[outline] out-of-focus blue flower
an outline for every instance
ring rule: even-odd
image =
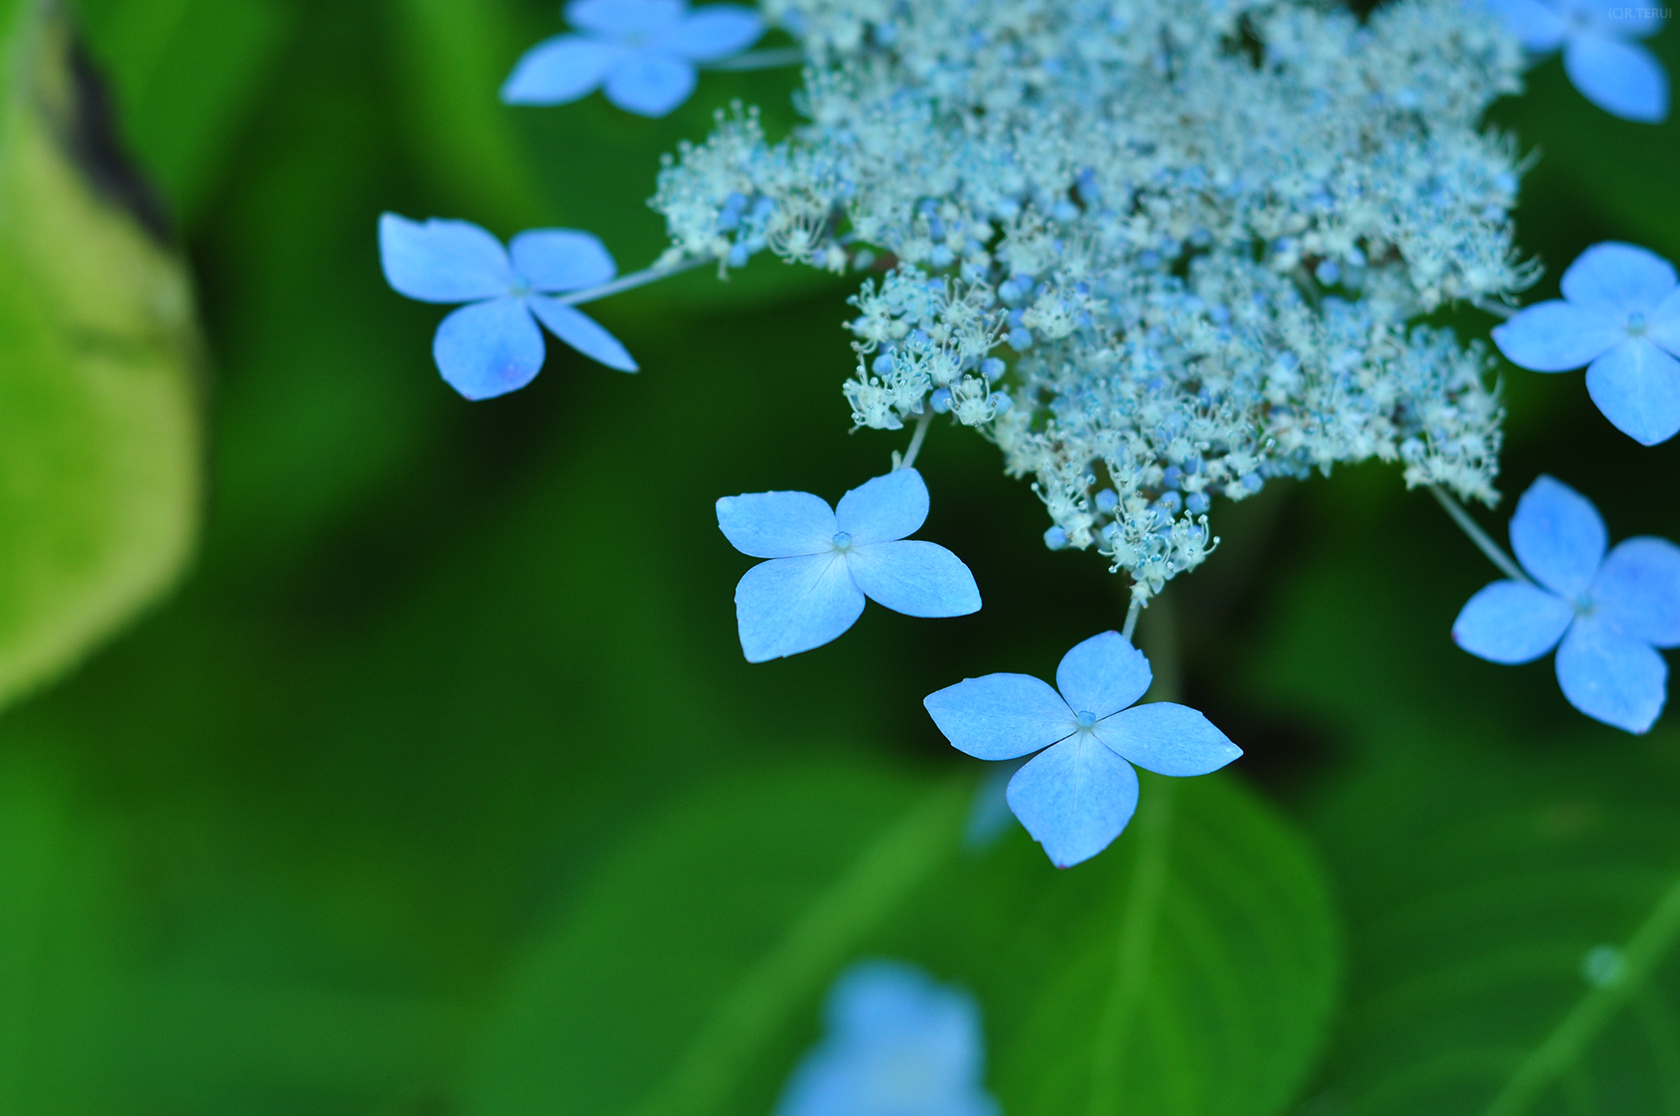
[[[1056,689],[1036,677],[1000,672],[958,683],[929,695],[923,703],[942,732],[961,751],[984,760],[1007,760],[1040,751],[1013,776],[1007,790],[1008,805],[1059,868],[1082,862],[1106,848],[1127,825],[1137,805],[1138,781],[1132,764],[1163,775],[1186,776],[1211,773],[1241,755],[1241,751],[1197,710],[1165,701],[1133,706],[1151,685],[1152,673],[1146,657],[1117,632],[1108,631],[1077,644],[1060,660]]]
[[[1633,733],[1645,733],[1658,718],[1666,697],[1666,664],[1656,648],[1680,646],[1680,547],[1658,537],[1633,537],[1606,553],[1607,531],[1597,511],[1584,496],[1544,474],[1524,493],[1509,526],[1513,552],[1534,583],[1503,579],[1486,586],[1469,600],[1453,625],[1453,639],[1466,650],[1489,661],[1510,664],[1532,661],[1557,646],[1555,671],[1566,700],[1588,716]]]
[[[719,526],[732,545],[747,555],[768,559],[746,572],[735,593],[740,640],[747,660],[757,662],[788,656],[826,644],[847,631],[862,613],[866,597],[900,613],[920,617],[950,617],[977,612],[982,603],[971,571],[952,552],[933,543],[905,538],[924,524],[930,501],[925,483],[915,469],[903,468],[871,480],[844,495],[834,510],[820,497],[804,492],[775,491],[720,498],[716,506]]]
[[[410,298],[433,303],[469,303],[445,317],[434,336],[433,356],[444,379],[467,399],[486,399],[521,388],[531,381],[543,365],[545,346],[537,319],[564,342],[602,364],[622,371],[637,372],[637,365],[622,344],[586,314],[547,295],[591,288],[612,279],[617,267],[600,240],[585,231],[562,229],[529,230],[514,237],[508,250],[485,229],[466,221],[431,219],[422,224],[388,212],[380,217],[379,232],[382,266],[389,285]]]
[[[566,17],[581,33],[556,36],[536,45],[520,59],[501,90],[502,101],[513,104],[552,105],[576,101],[603,84],[606,98],[620,108],[649,117],[665,116],[689,97],[697,82],[696,63],[719,61],[748,47],[765,33],[764,22],[753,10],[727,4],[713,5],[691,12],[681,0],[574,0],[565,7]]]
[[[1519,366],[1541,372],[1566,371],[1588,365],[1587,386],[1593,401],[1614,425],[1645,445],[1658,444],[1680,431],[1680,321],[1680,281],[1672,264],[1641,247],[1606,241],[1586,249],[1565,272],[1560,283],[1564,298],[1531,305],[1491,332],[1503,355]]]
[[[837,979],[825,1007],[827,1034],[795,1069],[775,1110],[775,1116],[1002,1116],[998,1104],[983,1088],[984,1044],[978,1008],[966,992],[939,984],[914,966],[890,961],[867,961],[852,966]]]
[[[1574,85],[1589,101],[1613,115],[1636,122],[1659,123],[1667,117],[1669,92],[1666,74],[1656,57],[1632,40],[1651,36],[1661,25],[1662,9],[1650,6],[1626,6],[1615,0],[1486,0],[1530,51],[1543,54],[1562,48],[1565,71]]]

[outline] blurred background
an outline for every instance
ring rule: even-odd
[[[1168,592],[1186,696],[1247,751],[1227,774],[1144,789],[1146,811],[1105,855],[1061,874],[1014,824],[988,845],[963,838],[984,768],[947,746],[919,705],[931,690],[993,669],[1049,674],[1067,646],[1123,619],[1123,589],[1097,555],[1044,550],[1039,502],[978,437],[936,425],[919,462],[934,496],[925,536],[952,547],[976,572],[987,606],[973,617],[927,623],[871,607],[845,640],[790,660],[749,667],[734,638],[732,585],[749,564],[715,530],[716,497],[777,487],[837,495],[887,467],[901,436],[848,431],[846,282],[762,260],[723,283],[696,272],[591,307],[642,363],[630,378],[555,346],[531,388],[469,405],[439,381],[429,355],[438,309],[400,299],[381,280],[374,233],[380,211],[474,219],[504,237],[533,225],[591,229],[631,271],[664,246],[650,196],[660,153],[706,133],[714,106],[759,103],[772,135],[791,127],[794,71],[707,75],[690,103],[656,122],[590,100],[557,110],[501,107],[495,89],[525,47],[562,29],[554,5],[523,0],[0,0],[0,697],[0,1105],[6,1115],[769,1113],[792,1065],[820,1032],[818,1005],[835,972],[862,956],[902,957],[975,994],[985,1019],[989,1085],[1007,1114],[1676,1113],[1680,1101],[1680,736],[1671,717],[1640,739],[1586,721],[1560,696],[1548,662],[1501,668],[1459,653],[1447,635],[1459,606],[1495,573],[1431,502],[1381,465],[1343,471],[1213,511],[1219,552]],[[1680,127],[1625,124],[1586,104],[1552,58],[1493,121],[1538,155],[1519,213],[1523,247],[1547,265],[1536,299],[1586,244],[1620,238],[1680,259]],[[1577,375],[1540,376],[1506,367],[1508,498],[1548,471],[1596,500],[1615,537],[1680,534],[1679,447],[1640,448],[1601,419]],[[1651,46],[1680,75],[1680,35],[1667,26]],[[1453,324],[1483,339],[1493,319],[1465,310]],[[1510,502],[1480,520],[1502,539]]]

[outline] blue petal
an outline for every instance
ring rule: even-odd
[[[924,700],[924,706],[953,747],[983,760],[1008,760],[1040,750],[1075,733],[1077,726],[1072,712],[1054,688],[1036,677],[1013,673],[996,673],[963,681],[930,694]]]
[[[1519,664],[1538,658],[1556,645],[1574,618],[1575,610],[1567,601],[1548,591],[1527,583],[1507,580],[1492,583],[1476,593],[1462,609],[1452,628],[1452,638],[1467,652],[1496,663]]]
[[[1679,288],[1647,315],[1647,337],[1672,355],[1680,356],[1680,289]]]
[[[845,562],[832,553],[770,560],[751,568],[738,584],[735,596],[739,634],[746,659],[754,663],[804,652],[834,640],[853,625],[864,608],[865,598],[849,576]]]
[[[633,358],[620,342],[591,318],[570,306],[544,296],[531,296],[526,300],[532,313],[559,338],[577,351],[609,367],[626,372],[637,372],[638,367]]]
[[[850,1045],[894,1047],[904,1043],[920,1046],[948,1071],[959,1077],[978,1076],[982,1063],[983,1042],[978,1010],[972,998],[959,990],[940,985],[918,969],[903,963],[880,960],[856,963],[838,978],[825,1006],[825,1017],[832,1036]]]
[[[515,236],[508,246],[514,270],[535,290],[545,292],[568,292],[599,285],[611,280],[616,273],[616,264],[598,237],[585,231],[566,229],[541,229],[525,231]]]
[[[1566,33],[1566,25],[1558,15],[1538,0],[1486,0],[1486,6],[1502,19],[1525,49],[1538,53],[1548,52],[1562,46]]]
[[[961,560],[945,547],[919,540],[903,540],[852,547],[846,557],[852,577],[860,589],[871,599],[892,610],[909,616],[929,618],[968,615],[981,609],[981,598],[971,572]]]
[[[506,294],[515,282],[503,245],[482,227],[465,221],[431,218],[423,224],[386,212],[378,221],[382,268],[389,284],[401,294],[417,300],[439,303],[457,303],[493,298]]]
[[[664,117],[689,97],[697,83],[697,73],[692,63],[675,55],[651,50],[640,50],[628,56],[614,66],[607,77],[605,91],[607,99],[622,109],[652,118]]]
[[[615,37],[654,33],[678,23],[684,14],[685,6],[682,0],[574,0],[566,6],[565,17],[572,25],[604,36]]]
[[[1043,751],[1023,766],[1010,782],[1007,792],[1008,804],[1028,831],[1043,846],[1053,863],[1062,868],[1084,861],[1102,851],[1120,834],[1135,812],[1138,792],[1137,776],[1130,764],[1090,735],[1082,732]]]
[[[1666,697],[1666,664],[1660,654],[1649,645],[1624,634],[1593,617],[1584,617],[1574,624],[1560,645],[1556,660],[1556,674],[1565,697],[1577,709],[1595,719],[1633,733],[1645,733],[1659,716]]]
[[[1611,241],[1596,244],[1583,251],[1565,272],[1561,280],[1562,294],[1573,304],[1611,317],[1619,326],[1625,324],[1629,314],[1636,311],[1649,313],[1674,292],[1679,281],[1672,265],[1649,250],[1635,245]]]
[[[573,35],[562,35],[541,42],[522,56],[501,89],[503,103],[531,105],[557,105],[579,100],[599,86],[613,66],[627,57],[630,51],[619,45]]]
[[[659,35],[657,45],[664,49],[695,62],[709,62],[725,58],[744,50],[764,34],[764,23],[758,14],[748,9],[728,4],[715,4],[691,13],[678,24]]]
[[[1556,372],[1581,368],[1625,337],[1625,313],[1619,316],[1583,308],[1561,300],[1551,300],[1528,307],[1492,330],[1492,337],[1502,354],[1519,367],[1538,372]]]
[[[1629,636],[1659,647],[1680,647],[1680,547],[1663,538],[1637,537],[1623,541],[1609,552],[1589,592],[1601,616]]]
[[[1607,545],[1607,533],[1603,522],[1592,503],[1568,486],[1547,475],[1540,476],[1520,498],[1509,527],[1512,548],[1524,568],[1539,583],[1571,601],[1583,594],[1597,571]]]
[[[440,324],[434,339],[433,356],[444,379],[462,395],[471,400],[489,399],[518,389],[529,383],[541,369],[546,349],[540,332],[521,300],[509,297],[467,305],[450,313]]]
[[[1097,723],[1095,733],[1098,739],[1128,761],[1147,770],[1170,776],[1195,776],[1215,771],[1242,755],[1241,750],[1197,710],[1172,702],[1153,702],[1126,709]]]
[[[1657,124],[1666,119],[1668,108],[1668,90],[1666,74],[1660,62],[1644,47],[1624,42],[1607,35],[1590,33],[1572,36],[1564,47],[1564,67],[1571,81],[1587,100],[1612,115],[1634,122]]]
[[[1593,362],[1587,371],[1586,384],[1590,397],[1611,423],[1643,445],[1655,445],[1667,440],[1680,430],[1680,362],[1646,338],[1637,337],[1626,339]]]
[[[1147,658],[1118,632],[1107,631],[1081,642],[1065,654],[1058,666],[1056,678],[1058,689],[1074,712],[1091,712],[1096,719],[1107,717],[1132,704],[1146,692],[1152,680],[1152,673]]]
[[[760,558],[779,558],[830,553],[832,549],[832,539],[837,530],[834,513],[826,502],[813,494],[793,491],[773,491],[720,498],[715,505],[719,527],[733,546],[743,553]]]
[[[872,479],[843,495],[835,511],[840,529],[851,534],[855,542],[865,544],[903,539],[918,529],[925,522],[929,506],[929,493],[917,470],[905,468]]]

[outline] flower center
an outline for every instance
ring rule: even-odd
[[[852,544],[852,537],[848,532],[841,531],[834,534],[831,541],[833,546],[836,551],[844,552],[850,548]]]
[[[1076,724],[1081,731],[1087,731],[1091,729],[1096,721],[1096,717],[1091,711],[1085,710],[1077,711],[1076,718]]]
[[[1629,314],[1626,327],[1628,332],[1634,336],[1641,336],[1647,331],[1647,321],[1644,313],[1636,311]]]

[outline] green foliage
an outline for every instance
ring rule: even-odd
[[[89,88],[72,66],[66,28],[49,5],[26,3],[14,6],[0,36],[5,66],[0,103],[0,674],[0,703],[63,671],[176,580],[194,545],[200,495],[197,373],[200,353],[190,284],[179,260],[143,227],[144,209],[108,149]]]
[[[1283,1110],[1312,1062],[1332,1005],[1338,953],[1327,893],[1310,855],[1280,822],[1231,781],[1150,779],[1142,816],[1110,855],[1060,874],[1017,826],[995,849],[960,852],[966,784],[923,786],[860,768],[757,774],[699,794],[654,822],[603,863],[538,951],[515,972],[506,1001],[490,1031],[467,1111],[490,1116],[538,1111],[679,1114],[768,1111],[793,1062],[813,1038],[818,1000],[842,964],[872,954],[911,958],[977,992],[985,1016],[993,1085],[1007,1113],[1266,1114]]]

